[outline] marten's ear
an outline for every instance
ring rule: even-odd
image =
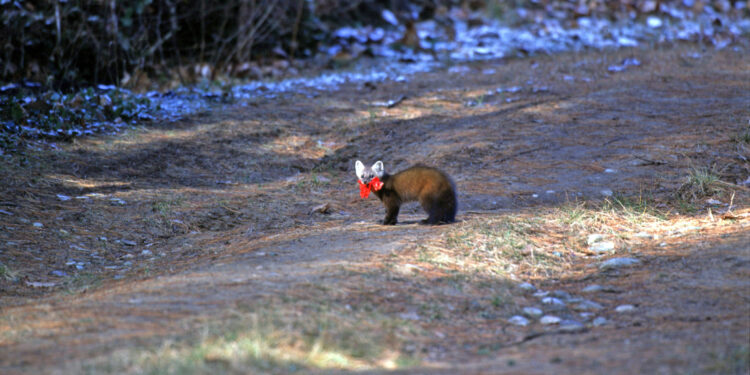
[[[357,160],[355,164],[355,169],[357,177],[361,180],[362,179],[365,168],[364,164],[361,161]]]
[[[381,179],[385,171],[384,170],[384,166],[382,162],[383,161],[377,161],[371,168],[372,170],[375,174],[377,176]]]

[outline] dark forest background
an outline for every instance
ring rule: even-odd
[[[4,30],[0,33],[0,82],[33,81],[54,89],[80,88],[95,84],[126,84],[139,77],[146,76],[157,80],[169,71],[176,71],[182,80],[187,80],[197,64],[205,64],[212,74],[249,75],[247,62],[310,57],[315,55],[320,45],[330,42],[332,32],[342,26],[382,25],[392,27],[382,16],[383,9],[391,10],[401,25],[414,21],[438,17],[448,9],[459,7],[469,12],[483,12],[489,16],[509,18],[517,8],[541,11],[542,16],[569,17],[594,16],[614,18],[656,12],[665,4],[700,11],[707,4],[718,10],[733,9],[738,1],[577,0],[563,1],[531,0],[499,1],[477,0],[235,0],[221,1],[199,0],[134,0],[128,1],[98,0],[17,1],[0,0],[0,24]],[[174,69],[189,66],[193,69]]]

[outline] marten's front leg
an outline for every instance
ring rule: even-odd
[[[397,198],[390,196],[386,196],[388,197],[384,197],[383,202],[386,208],[386,214],[385,218],[383,222],[384,225],[395,225],[397,222],[397,217],[399,212],[400,206],[399,202]]]

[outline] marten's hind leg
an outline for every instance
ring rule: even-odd
[[[420,200],[420,204],[427,213],[428,217],[420,222],[420,224],[427,225],[435,225],[440,223],[444,213],[437,201],[430,198],[426,197]]]
[[[451,223],[455,221],[456,207],[456,201],[455,196],[452,192],[448,192],[442,199],[434,199],[427,197],[420,200],[422,206],[428,214],[428,218],[422,221],[421,224],[434,225],[444,223]]]

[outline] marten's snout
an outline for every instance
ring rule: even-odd
[[[361,176],[360,181],[361,179],[362,183],[367,184],[374,178],[374,174],[370,173],[363,173]]]

